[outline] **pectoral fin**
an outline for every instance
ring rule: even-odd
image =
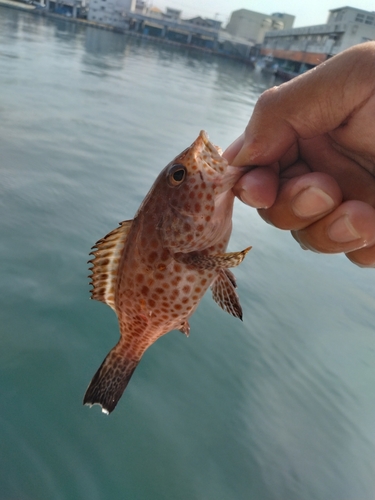
[[[213,298],[222,309],[236,317],[242,320],[242,308],[240,304],[238,295],[235,290],[236,284],[234,275],[228,270],[224,269],[220,269],[217,277],[211,286],[212,294]]]
[[[91,293],[91,298],[105,303],[115,310],[115,290],[117,279],[118,268],[120,259],[126,240],[132,224],[132,220],[121,222],[119,227],[109,233],[103,238],[98,241],[92,248],[95,249],[89,254],[95,257],[88,262],[93,265],[90,269],[92,274],[90,275],[92,288]]]
[[[234,288],[237,288],[237,285],[236,278],[232,272],[228,269],[226,269],[225,272],[226,275],[232,284]]]
[[[232,252],[221,254],[211,255],[207,255],[202,252],[178,253],[174,255],[175,260],[182,263],[193,266],[200,269],[225,269],[238,266],[244,259],[247,253],[253,247],[249,247],[239,252]]]

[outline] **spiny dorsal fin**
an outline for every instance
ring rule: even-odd
[[[91,293],[91,298],[105,303],[115,310],[115,289],[120,258],[133,220],[129,220],[120,223],[119,227],[109,233],[103,238],[98,241],[92,248],[97,250],[91,251],[90,255],[95,255],[93,259],[88,262],[92,264],[90,270],[92,274],[90,275],[92,288]]]
[[[236,317],[242,320],[242,310],[238,296],[235,290],[236,286],[235,276],[227,269],[220,269],[217,277],[211,285],[212,294],[213,298],[222,309]]]

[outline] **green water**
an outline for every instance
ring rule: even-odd
[[[289,235],[264,224],[255,211],[236,202],[231,250],[254,247],[236,273],[244,314],[243,324],[220,310],[207,293],[192,321],[189,339],[175,331],[165,336],[146,352],[115,412],[108,417],[82,406],[83,395],[92,375],[119,336],[115,316],[107,306],[89,300],[87,261],[91,245],[123,220],[131,218],[161,168],[194,140],[200,129],[206,129],[213,142],[224,147],[242,132],[259,94],[274,82],[241,64],[195,52],[155,45],[115,34],[0,8],[0,326],[0,500],[88,499],[171,500],[372,500],[375,495],[375,301],[373,270],[359,270],[340,256],[323,256],[301,251]]]

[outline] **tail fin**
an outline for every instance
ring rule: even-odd
[[[114,410],[126,387],[139,361],[140,360],[128,359],[123,356],[119,348],[119,343],[109,353],[92,379],[86,392],[82,403],[91,406],[98,403],[102,408],[103,412],[109,414]]]

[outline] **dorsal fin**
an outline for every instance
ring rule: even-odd
[[[92,249],[97,249],[90,252],[90,255],[95,255],[93,259],[88,262],[93,265],[90,269],[92,274],[89,276],[91,280],[90,284],[92,285],[91,294],[91,298],[105,303],[115,310],[115,289],[120,258],[133,220],[129,220],[120,223],[120,226],[109,233],[103,238],[96,242]]]

